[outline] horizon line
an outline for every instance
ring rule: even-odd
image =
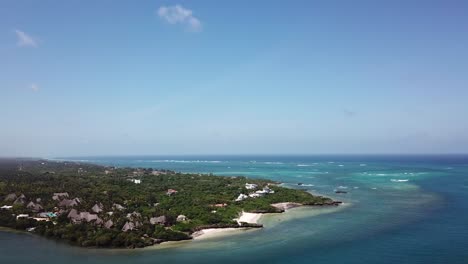
[[[285,154],[277,153],[271,153],[267,154],[263,153],[257,154],[127,154],[129,155],[121,154],[108,154],[88,155],[44,156],[28,156],[24,155],[12,156],[6,156],[0,155],[0,159],[56,159],[79,158],[84,158],[121,157],[190,157],[194,157],[233,156],[273,156],[277,157],[282,156],[463,156],[468,155],[468,151],[467,153],[302,153],[283,153]]]

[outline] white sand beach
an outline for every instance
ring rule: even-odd
[[[236,219],[235,219],[238,223],[242,222],[251,223],[258,223],[262,215],[263,214],[256,213],[252,213],[242,212],[240,217]]]
[[[237,234],[241,231],[245,231],[253,228],[210,228],[208,229],[204,229],[196,232],[192,234],[192,236],[194,240],[205,239],[223,236]],[[242,222],[254,224],[258,223],[262,215],[263,214],[256,213],[252,213],[242,212],[239,218],[235,219],[238,223]]]
[[[209,229],[204,229],[196,232],[192,234],[193,239],[195,240],[206,239],[224,236],[236,234],[240,233],[238,232],[240,231],[244,231],[248,229],[249,228],[211,228]]]

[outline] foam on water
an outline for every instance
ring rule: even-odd
[[[391,179],[392,182],[407,182],[410,180],[408,179]]]
[[[213,160],[152,160],[149,162],[158,163],[220,163],[223,161]],[[137,161],[140,162],[147,162],[149,161],[142,160]]]

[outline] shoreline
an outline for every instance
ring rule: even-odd
[[[257,213],[250,213],[242,211],[241,215],[235,219],[240,227],[236,228],[232,227],[226,228],[212,228],[202,229],[191,234],[193,240],[199,240],[219,237],[228,235],[232,235],[240,233],[240,231],[243,231],[255,229],[259,229],[260,228],[248,227],[242,227],[240,226],[242,222],[252,224],[259,224],[259,220],[260,220],[263,214]]]
[[[280,212],[274,213],[253,213],[242,211],[240,216],[234,220],[238,222],[239,227],[211,228],[202,229],[191,234],[192,239],[177,241],[165,241],[161,243],[141,248],[107,248],[91,247],[87,248],[79,247],[77,248],[92,250],[116,251],[161,249],[175,247],[182,245],[187,245],[187,243],[195,241],[199,242],[212,239],[241,234],[245,232],[262,229],[264,228],[263,223],[260,221],[272,217],[279,217],[281,216],[286,217],[292,209],[310,209],[310,212],[316,211],[314,209],[336,208],[337,206],[328,205],[324,206],[303,205],[298,203],[284,202],[271,205],[279,209],[284,209]],[[19,230],[12,228],[0,226],[0,231],[36,236],[35,234],[24,230]],[[259,227],[242,227],[241,223],[255,224],[262,225]],[[343,203],[338,207],[343,208],[350,206],[349,203]],[[73,246],[73,245],[67,243],[63,243],[64,245]],[[56,241],[62,243],[63,241],[58,240]]]
[[[171,248],[175,248],[192,244],[193,246],[197,245],[203,245],[193,242],[208,242],[213,239],[239,235],[243,233],[263,229],[265,225],[261,228],[249,227],[211,228],[203,229],[192,233],[192,239],[179,241],[165,241],[161,243],[141,248],[107,248],[91,247],[87,248],[81,247],[77,247],[59,240],[55,241],[66,246],[75,247],[81,250],[92,250],[104,252],[130,252],[142,250],[161,250]],[[286,221],[289,219],[300,218],[308,216],[314,216],[325,213],[330,213],[335,211],[319,212],[319,210],[337,208],[344,209],[350,206],[350,203],[343,203],[339,206],[322,206],[296,205],[285,209],[284,211],[276,213],[254,213],[242,212],[239,218],[234,219],[240,222],[239,220],[248,221],[249,224],[262,224],[270,222],[274,219],[279,222]],[[6,227],[0,227],[0,231],[27,235],[36,236],[34,233],[29,232]],[[293,204],[296,203],[278,203],[282,205]],[[269,223],[266,226],[271,227]],[[38,236],[39,238],[43,238],[42,236]]]
[[[281,203],[272,204],[272,206],[278,208],[282,212],[274,213],[251,213],[242,211],[241,215],[235,219],[239,224],[239,226],[241,222],[252,224],[262,224],[261,221],[263,219],[267,216],[274,216],[272,217],[283,215],[288,212],[292,209],[299,208],[307,208],[311,210],[321,208],[335,207],[337,205],[318,206],[314,206],[304,205],[299,203],[289,202],[283,202]],[[202,240],[227,236],[239,234],[248,230],[260,229],[264,228],[263,226],[260,228],[249,227],[229,228],[210,228],[204,229],[197,231],[192,234],[192,240]],[[350,205],[343,203],[339,206],[344,208]]]
[[[30,214],[34,214],[44,209],[39,203],[40,208],[35,211],[30,209],[30,203],[33,207],[37,205],[31,200],[27,207],[14,214],[2,213],[8,221],[3,221],[2,224],[16,228],[23,229],[27,227],[34,227],[29,229],[27,233],[36,233],[47,238],[62,242],[66,242],[71,245],[87,248],[124,248],[128,249],[143,248],[170,242],[186,240],[200,239],[232,233],[243,230],[260,228],[264,227],[259,222],[263,215],[270,214],[279,215],[289,209],[295,207],[311,205],[325,206],[336,205],[340,204],[341,202],[333,200],[327,197],[317,196],[302,190],[287,190],[283,187],[277,187],[285,189],[283,195],[277,199],[273,199],[273,201],[286,201],[278,203],[272,203],[267,200],[258,202],[260,204],[253,203],[249,212],[244,211],[243,206],[234,208],[236,215],[230,213],[226,216],[218,223],[215,221],[202,221],[189,229],[183,229],[185,232],[180,231],[171,227],[175,225],[175,221],[168,224],[167,220],[162,220],[165,228],[153,233],[144,229],[129,226],[146,221],[148,224],[148,217],[141,217],[141,214],[134,212],[135,216],[132,213],[126,218],[129,219],[120,231],[118,226],[111,229],[118,232],[119,237],[113,232],[105,230],[98,234],[76,229],[65,231],[71,234],[78,234],[81,240],[73,240],[71,236],[65,237],[56,232],[55,224],[45,227],[34,221],[23,225],[12,225],[11,222],[18,221],[19,217],[31,219]],[[134,169],[130,167],[121,169],[99,165],[88,164],[82,165],[78,163],[69,163],[65,161],[54,162],[49,165],[49,160],[31,160],[26,165],[21,162],[20,169],[21,171],[25,165],[26,171],[29,167],[33,174],[41,172],[37,168],[50,168],[55,175],[56,171],[60,177],[68,169],[77,169],[79,174],[83,171],[87,172],[78,179],[86,179],[92,175],[104,175],[113,174],[104,178],[121,180],[126,182],[135,178],[135,175],[151,175],[169,174],[168,180],[174,178],[174,184],[187,184],[187,180],[192,186],[194,181],[212,181],[223,186],[229,186],[233,180],[240,189],[253,189],[248,185],[243,178],[234,177],[227,182],[223,177],[216,177],[212,174],[203,176],[208,178],[196,178],[192,175],[192,180],[190,180],[182,174],[166,170],[157,170],[155,174],[153,169],[139,168]],[[123,215],[118,215],[112,218],[112,214],[108,214],[104,215],[105,209],[114,210],[114,206],[107,205],[107,209],[97,200],[95,205],[91,210],[96,212],[96,215],[85,211],[86,216],[91,215],[101,221],[92,222],[87,217],[84,221],[90,223],[98,227],[92,229],[98,229],[104,227],[110,229],[114,225],[112,219],[116,221],[123,219]],[[81,199],[77,198],[80,193],[75,193],[74,204],[69,206],[61,201],[58,195],[69,197],[67,192],[53,193],[51,202],[46,199],[46,206],[57,206],[53,208],[62,208],[61,212],[66,214],[68,209],[81,203]],[[262,184],[268,186],[249,194],[249,197],[256,198],[276,192],[268,188],[270,181],[268,180],[257,179],[258,184],[250,184],[257,188]],[[72,209],[67,216],[71,224],[81,221],[82,216],[77,216],[76,209]],[[173,207],[182,212],[187,209],[183,203],[170,203],[168,199],[161,199],[167,202],[166,206]],[[13,199],[8,197],[11,196],[16,200],[21,199],[21,203],[25,204],[27,198],[22,192],[18,199],[17,193],[13,192],[6,196],[9,200]],[[158,195],[162,197],[178,192],[173,189],[160,188]],[[152,177],[145,177],[145,182],[159,186],[157,180]],[[111,222],[109,227],[104,226],[104,221],[97,216],[100,212],[102,218]],[[190,189],[185,190],[189,195],[192,190],[192,196],[198,196],[200,193]],[[126,184],[125,187],[131,191],[135,189],[132,184]],[[53,181],[49,184],[55,188],[65,188],[56,185]],[[200,211],[201,216],[208,215],[210,212]],[[131,234],[125,233],[129,230],[133,231],[134,229],[138,231]],[[246,194],[241,194],[242,200],[248,198]],[[67,203],[72,200],[63,198]],[[145,189],[148,193],[148,187],[144,185]],[[147,206],[144,204],[136,204],[139,206]],[[36,199],[37,204],[42,200]],[[80,185],[79,180],[74,183]],[[228,206],[224,202],[221,206]],[[87,198],[85,193],[80,194]],[[44,234],[50,230],[55,231]],[[131,240],[125,239],[132,236]],[[42,228],[34,230],[38,226]],[[294,202],[292,201],[300,201],[301,203]],[[9,205],[7,210],[12,208]],[[14,219],[15,214],[19,215]],[[151,224],[155,224],[149,219]],[[100,240],[97,238],[106,238]],[[204,175],[197,174],[201,177]],[[218,204],[214,205],[209,206],[218,206]],[[98,209],[94,209],[97,205]],[[57,217],[56,213],[53,217]],[[140,184],[141,180],[137,182]]]

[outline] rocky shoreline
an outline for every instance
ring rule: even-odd
[[[271,205],[277,209],[280,213],[288,210],[294,208],[304,206],[337,206],[343,203],[341,202],[343,201],[329,201],[331,202],[327,202],[319,204],[315,204],[311,205],[298,203],[290,202],[286,202],[271,204]]]

